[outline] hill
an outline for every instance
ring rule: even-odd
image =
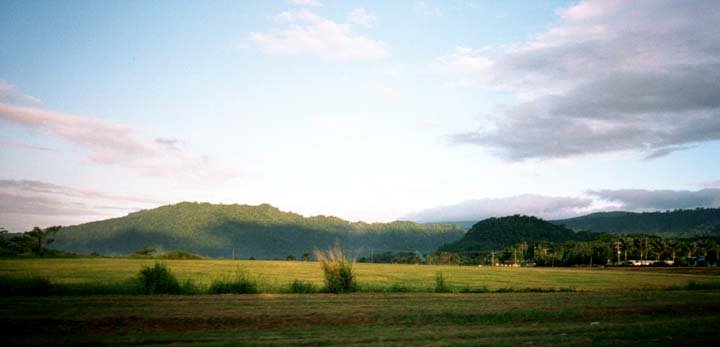
[[[451,252],[480,252],[494,250],[500,250],[506,247],[522,242],[533,243],[539,241],[552,241],[585,240],[590,238],[588,233],[577,233],[560,225],[553,224],[536,217],[516,215],[506,217],[486,219],[477,223],[470,228],[461,240],[441,246],[438,251]]]
[[[601,212],[568,219],[551,221],[553,223],[566,226],[575,230],[587,230],[595,232],[603,232],[621,234],[639,233],[666,237],[681,238],[712,236],[720,236],[720,208],[699,208],[687,210],[677,210],[661,212],[645,212],[641,213],[625,212]]]
[[[228,205],[185,202],[137,212],[122,217],[63,228],[57,235],[53,248],[65,251],[84,253],[96,252],[105,255],[124,255],[147,246],[170,250],[179,249],[210,257],[231,257],[234,251],[236,258],[283,259],[290,254],[299,259],[303,253],[312,253],[315,248],[326,248],[340,239],[344,247],[366,254],[372,251],[433,251],[443,244],[462,238],[463,230],[455,225],[424,225],[411,222],[371,223],[358,222],[352,223],[333,216],[319,216],[307,217],[289,212],[285,212],[266,204],[256,206],[244,205]]]

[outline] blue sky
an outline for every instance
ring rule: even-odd
[[[35,225],[70,224],[123,215],[128,212],[186,200],[249,204],[267,203],[307,215],[323,214],[364,221],[470,219],[521,212],[554,218],[607,209],[651,210],[719,205],[720,131],[720,35],[716,25],[720,7],[716,2],[514,1],[306,1],[208,2],[1,2],[0,10],[0,226],[19,231]]]

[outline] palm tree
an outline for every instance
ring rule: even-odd
[[[693,242],[687,242],[685,245],[685,249],[687,256],[687,264],[689,267],[690,263],[690,259],[695,251],[698,249],[698,245],[696,241],[691,241]]]
[[[668,245],[666,241],[662,239],[654,239],[650,244],[651,249],[652,249],[656,259],[656,261],[659,261],[663,253],[665,253],[668,247]]]
[[[634,242],[634,238],[630,236],[626,236],[621,239],[622,241],[622,245],[624,256],[624,261],[627,265],[628,257],[628,253],[633,247]]]
[[[680,253],[684,252],[685,248],[685,243],[679,240],[672,240],[668,242],[670,247],[671,252],[671,256],[673,263],[674,263],[677,257],[677,254]]]
[[[622,246],[623,244],[622,239],[618,239],[614,241],[613,246],[614,244],[614,249],[617,255],[617,264],[621,263],[620,262],[620,257]]]

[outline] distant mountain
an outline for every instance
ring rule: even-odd
[[[524,242],[533,243],[539,241],[550,241],[587,240],[592,236],[588,233],[578,233],[559,225],[548,222],[536,217],[516,215],[506,217],[486,219],[475,224],[469,229],[463,238],[455,242],[447,244],[439,248],[439,251],[454,252],[478,252],[503,249],[509,246]]]
[[[307,217],[289,212],[284,212],[266,203],[258,206],[240,205],[228,205],[185,202],[137,212],[122,217],[62,228],[56,237],[53,248],[66,251],[85,253],[96,252],[105,255],[124,255],[147,246],[170,250],[178,249],[212,257],[231,257],[234,251],[236,258],[283,259],[290,254],[298,258],[304,253],[312,253],[315,248],[326,248],[340,240],[343,246],[363,253],[393,251],[414,251],[427,252],[436,250],[440,245],[460,239],[465,230],[455,225],[427,225],[410,222],[374,223],[357,222],[353,223],[331,216],[319,216]]]
[[[603,212],[567,219],[551,221],[554,224],[563,225],[576,230],[588,230],[594,232],[603,232],[621,234],[639,233],[667,237],[685,237],[720,236],[720,208],[698,208],[689,210],[679,210],[660,212],[646,212],[642,213],[624,212]]]

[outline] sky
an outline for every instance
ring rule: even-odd
[[[720,25],[720,3],[716,1],[413,1],[356,1],[282,0],[181,2],[1,1],[0,11],[0,226],[15,232],[36,226],[67,225],[121,216],[131,212],[183,201],[254,205],[264,203],[305,215],[333,215],[353,221],[412,220],[422,222],[466,220],[521,213],[552,219],[610,210],[646,211],[720,206]]]

